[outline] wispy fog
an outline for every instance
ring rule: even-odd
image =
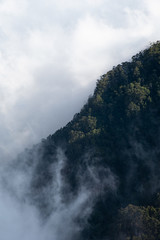
[[[67,182],[62,172],[63,169],[66,163],[66,157],[61,149],[57,149],[57,154],[51,168],[53,178],[51,182],[39,191],[31,191],[32,186],[32,182],[35,176],[33,174],[39,160],[38,156],[34,159],[34,163],[30,165],[25,157],[21,159],[21,163],[17,165],[15,161],[5,166],[1,166],[0,191],[0,233],[1,239],[6,240],[56,240],[77,239],[81,231],[87,223],[87,220],[90,214],[98,196],[103,194],[104,189],[109,191],[116,192],[116,179],[109,169],[96,168],[96,172],[93,166],[88,166],[84,173],[79,177],[78,190],[76,194],[68,190]],[[45,200],[47,202],[47,206],[44,210],[42,207]],[[45,215],[45,211],[49,213]],[[99,178],[101,174],[102,179]]]
[[[84,0],[80,1],[76,0],[61,0],[57,1],[53,0],[40,1],[34,0],[2,0],[0,3],[0,120],[0,151],[2,159],[6,158],[10,158],[25,147],[37,142],[68,122],[76,112],[78,112],[94,89],[97,78],[115,65],[123,61],[129,60],[133,54],[140,50],[145,48],[152,41],[157,41],[160,37],[160,30],[159,26],[160,18],[159,12],[160,8],[159,0],[126,0],[120,1],[116,0],[112,1],[106,0]]]

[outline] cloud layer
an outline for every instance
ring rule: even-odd
[[[129,60],[131,56],[147,46],[151,42],[160,39],[160,30],[159,26],[160,18],[160,4],[158,0],[142,0],[138,1],[124,0],[120,1],[116,0],[111,1],[107,0],[58,0],[48,0],[44,1],[40,0],[0,0],[0,117],[1,121],[0,128],[0,151],[2,158],[9,158],[21,150],[26,146],[31,145],[67,123],[86,101],[89,94],[93,92],[97,78],[115,65],[122,61]]]

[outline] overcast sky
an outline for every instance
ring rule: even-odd
[[[160,39],[160,0],[91,0],[0,0],[0,151],[1,159],[14,155],[24,148],[37,142],[51,134],[60,127],[64,126],[83,105],[87,100],[88,96],[93,92],[97,79],[109,70],[115,65],[123,61],[130,60],[131,56],[148,46],[152,42]]]

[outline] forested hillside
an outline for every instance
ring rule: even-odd
[[[92,210],[85,218],[85,225],[80,217],[76,219],[81,228],[80,232],[77,238],[81,240],[101,240],[105,239],[124,240],[156,240],[160,239],[160,130],[160,42],[157,42],[145,50],[132,57],[131,62],[123,62],[101,77],[98,81],[93,95],[89,97],[87,102],[79,113],[74,116],[73,120],[64,127],[31,149],[20,155],[16,161],[18,165],[25,156],[25,165],[30,166],[34,165],[36,155],[36,166],[34,169],[32,180],[30,184],[31,190],[29,194],[33,196],[32,200],[47,217],[53,209],[49,207],[47,197],[43,197],[44,188],[47,188],[54,179],[54,175],[51,167],[57,160],[57,149],[61,148],[64,154],[65,162],[61,173],[67,186],[63,188],[62,194],[64,201],[69,201],[77,195],[84,184],[94,199],[92,203]]]

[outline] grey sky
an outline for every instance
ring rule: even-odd
[[[160,39],[160,30],[159,26],[160,18],[160,0],[111,0],[42,0],[0,0],[0,120],[0,150],[1,156],[10,157],[29,145],[37,142],[41,139],[67,123],[73,117],[74,113],[78,112],[94,89],[97,78],[117,64],[130,59],[132,55],[149,45],[150,42]]]

